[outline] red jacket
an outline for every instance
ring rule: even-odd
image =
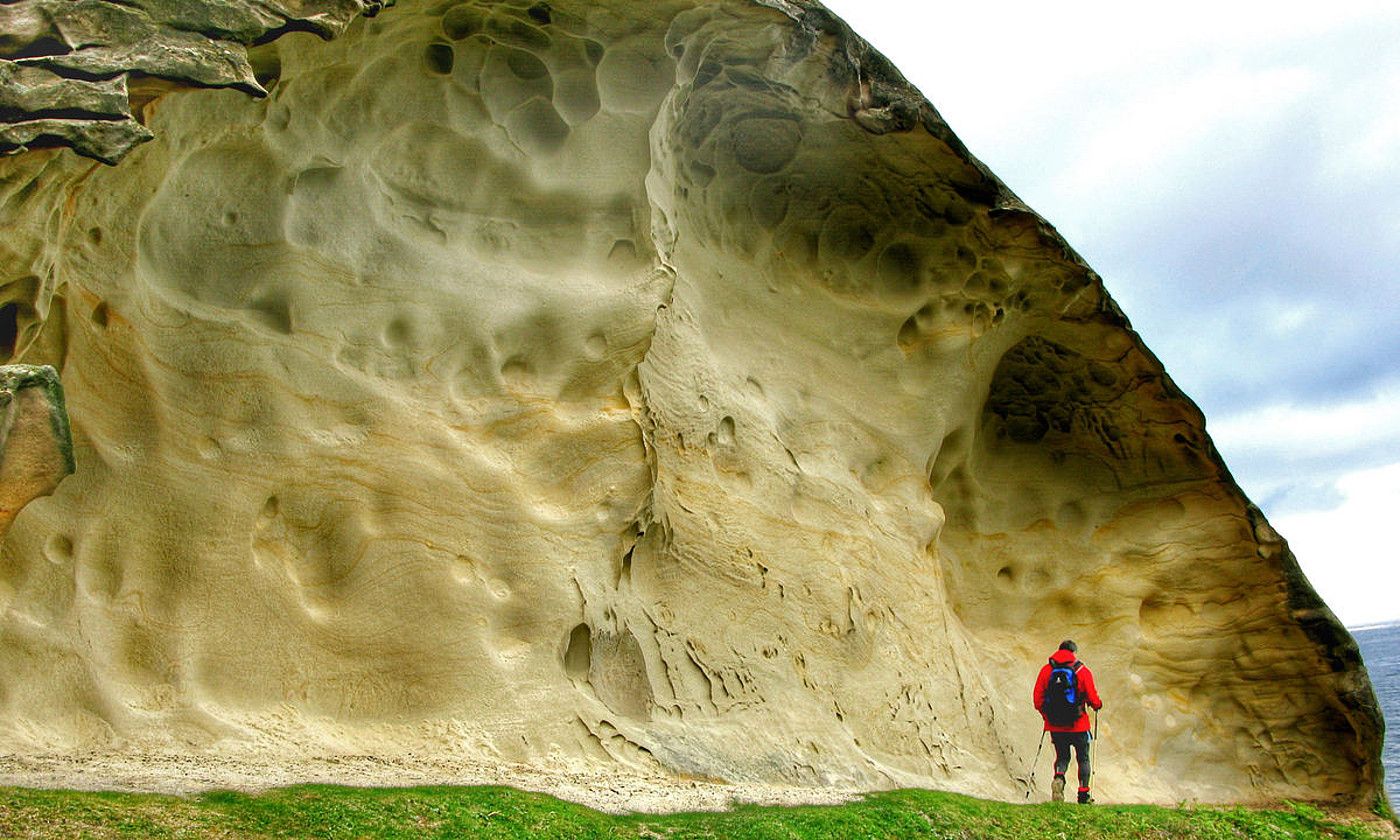
[[[1088,667],[1081,663],[1076,672],[1077,684],[1089,707],[1097,710],[1102,708],[1102,702],[1097,692],[1092,673]],[[1034,688],[1033,700],[1036,711],[1041,711],[1043,704],[1045,691],[1050,677],[1051,666],[1048,661],[1041,669]],[[1043,729],[1050,732],[1088,732],[1091,728],[1090,718],[1086,710],[1072,726],[1056,726],[1045,720]],[[1074,653],[1066,650],[1058,650],[1050,657],[1050,661],[1060,664],[1071,665],[1077,661]]]

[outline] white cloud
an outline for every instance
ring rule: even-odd
[[[1266,304],[1261,314],[1270,331],[1276,336],[1287,337],[1318,316],[1318,308],[1313,302],[1293,303],[1271,302]]]
[[[1400,452],[1400,383],[1390,382],[1364,400],[1318,405],[1270,405],[1208,422],[1207,430],[1228,462],[1231,454],[1243,458],[1267,455],[1284,458],[1305,456],[1311,458],[1369,449],[1389,441],[1395,442],[1395,451]]]
[[[1158,190],[1170,189],[1169,183],[1207,163],[1210,170],[1232,166],[1231,158],[1247,152],[1250,138],[1269,137],[1290,119],[1296,107],[1320,89],[1318,74],[1306,68],[1292,67],[1254,69],[1228,64],[1202,67],[1186,78],[1163,79],[1151,86],[1138,89],[1130,101],[1115,105],[1111,116],[1094,135],[1086,139],[1076,160],[1059,177],[1065,191],[1092,202],[1117,192],[1140,196],[1145,181],[1159,184]]]
[[[1400,148],[1400,51],[1393,50],[1376,58],[1364,85],[1354,85],[1338,91],[1330,106],[1329,139],[1336,149],[1321,174],[1330,179],[1380,178],[1400,172],[1400,160],[1395,152]]]
[[[1349,627],[1400,617],[1396,599],[1400,586],[1400,543],[1388,526],[1394,522],[1400,509],[1400,462],[1350,474],[1336,482],[1345,501],[1333,510],[1304,512],[1275,518],[1271,523],[1286,538],[1305,573],[1318,592]]]

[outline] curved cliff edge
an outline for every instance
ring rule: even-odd
[[[18,506],[0,546],[0,741],[11,755],[246,755],[266,764],[342,753],[697,776],[735,781],[872,788],[917,785],[1019,799],[1040,727],[1027,695],[1035,670],[1061,637],[1076,638],[1104,693],[1098,789],[1115,801],[1381,802],[1381,716],[1355,643],[1307,583],[1287,545],[1229,476],[1196,405],[1177,389],[1082,258],[975,158],[897,70],[819,3],[782,0],[535,2],[226,2],[19,0],[0,9],[0,361],[57,367],[72,416],[72,475]]]

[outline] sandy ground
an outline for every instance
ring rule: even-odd
[[[313,783],[384,787],[427,785],[501,785],[545,793],[611,813],[725,810],[738,803],[777,804],[835,804],[859,797],[857,789],[794,787],[768,784],[734,784],[615,772],[548,770],[520,765],[453,762],[430,759],[386,759],[370,755],[339,755],[272,763],[254,759],[208,755],[87,753],[75,755],[0,755],[0,785],[63,789],[132,791],[187,794],[214,789],[229,789],[252,792],[287,785]]]

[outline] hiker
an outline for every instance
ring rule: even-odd
[[[1091,670],[1076,658],[1077,646],[1072,640],[1065,640],[1041,669],[1035,684],[1033,697],[1035,708],[1043,715],[1045,731],[1050,733],[1055,752],[1055,773],[1051,788],[1053,802],[1064,802],[1065,774],[1069,766],[1071,746],[1075,750],[1078,766],[1078,804],[1090,804],[1094,801],[1090,793],[1091,767],[1090,759],[1091,725],[1087,707],[1098,711],[1102,706]]]

